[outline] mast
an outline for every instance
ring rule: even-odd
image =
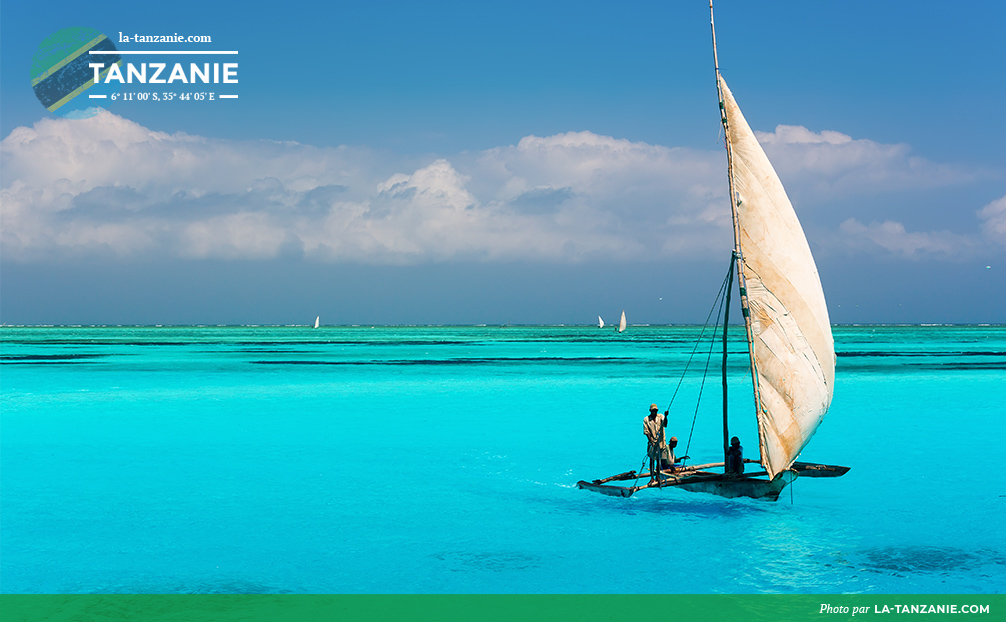
[[[754,404],[757,418],[761,410],[761,404],[755,356],[753,345],[753,337],[745,275],[742,267],[744,262],[742,249],[740,243],[740,228],[738,216],[738,208],[740,198],[735,189],[733,154],[733,148],[730,137],[729,126],[722,88],[718,59],[713,8],[713,0],[710,0],[709,8],[717,92],[728,165],[728,183],[734,232],[734,247],[731,261],[736,267],[742,315],[744,319],[746,335],[751,363],[751,371],[754,390]],[[729,447],[727,404],[726,360],[727,342],[727,319],[729,315],[729,296],[732,285],[728,285],[727,308],[724,318],[724,350],[723,373],[724,459],[726,463],[726,452]],[[764,433],[759,422],[759,447],[764,446]]]
[[[723,334],[722,339],[723,343],[722,362],[721,366],[722,376],[723,425],[724,461],[725,466],[728,462],[729,440],[730,439],[728,421],[728,395],[727,372],[727,356],[728,352],[727,345],[730,303],[735,256],[732,257],[728,273],[724,307]]]

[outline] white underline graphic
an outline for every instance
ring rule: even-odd
[[[237,99],[239,95],[223,95],[223,94],[218,96],[219,98],[224,99],[232,99],[230,98]]]
[[[88,96],[88,97],[93,99],[96,98],[100,98],[102,99],[107,98],[107,95],[101,94],[103,95],[95,95],[93,94]]]
[[[176,54],[199,55],[237,55],[239,51],[130,51],[108,50],[97,51],[92,49],[88,54],[118,54],[122,55],[139,54]]]

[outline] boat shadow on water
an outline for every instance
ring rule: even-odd
[[[627,516],[657,514],[665,517],[675,515],[685,518],[718,518],[737,519],[775,513],[775,505],[753,499],[728,499],[708,494],[708,499],[700,499],[698,495],[692,495],[683,491],[667,490],[657,491],[655,495],[620,500],[613,503],[608,499],[594,497],[576,505],[574,511],[586,514],[595,514],[599,512],[610,515],[623,515]]]

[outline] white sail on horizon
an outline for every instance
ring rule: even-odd
[[[626,328],[626,319],[624,309],[623,311],[619,322],[618,331],[619,333],[623,332]]]
[[[315,321],[314,326],[315,329],[319,328],[320,322],[320,316],[317,316]]]
[[[755,372],[755,388],[762,463],[771,477],[789,468],[814,433],[828,409],[832,400],[835,368],[834,342],[820,278],[805,235],[783,185],[745,119],[724,80],[720,76],[731,150],[738,236],[750,315],[752,364]]]
[[[605,324],[601,316],[598,316],[598,326],[599,328],[603,328]]]

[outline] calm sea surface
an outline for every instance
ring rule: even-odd
[[[650,403],[668,404],[701,330],[697,327],[631,327],[621,335],[594,327],[6,327],[0,328],[0,589],[4,593],[760,593],[993,593],[1006,588],[1006,327],[836,327],[838,369],[833,407],[800,459],[853,467],[842,479],[799,479],[775,504],[662,489],[620,499],[577,490],[574,483],[639,468],[646,450],[641,421]],[[714,355],[702,400],[695,411],[708,345],[691,364],[672,407],[669,433],[680,437],[694,461],[716,461],[722,440],[718,358]],[[731,429],[756,458],[757,438],[743,336],[738,328],[730,342]]]

